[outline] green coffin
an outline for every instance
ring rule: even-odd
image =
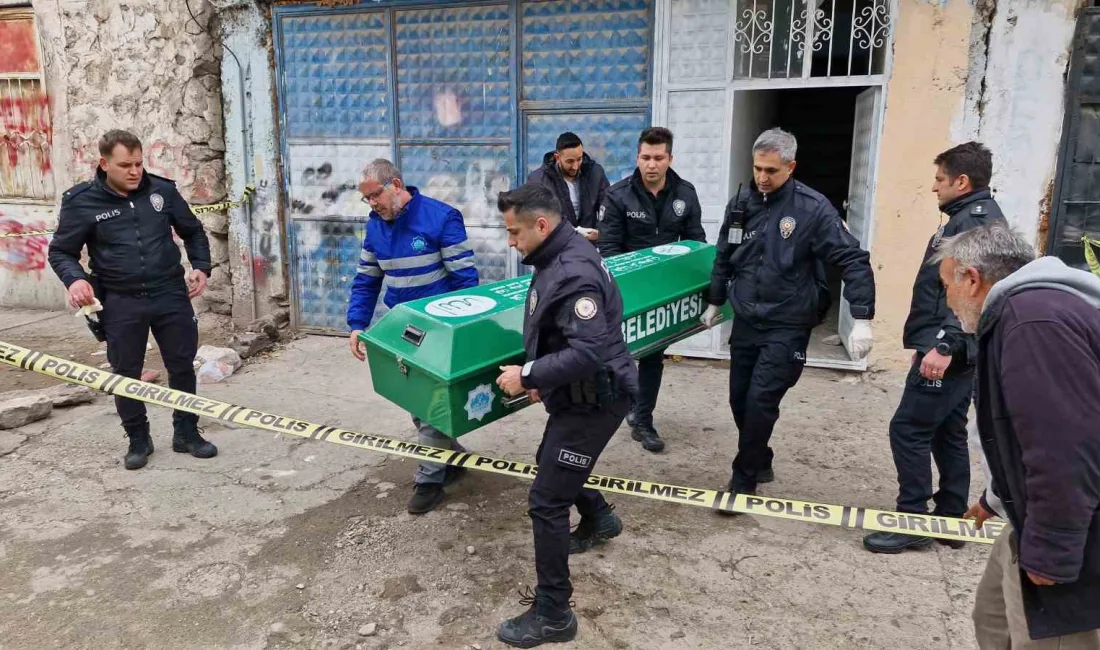
[[[501,365],[525,363],[522,330],[527,289],[530,275],[398,305],[360,336],[365,343],[375,392],[454,438],[506,416],[527,405],[527,398],[509,399],[495,384]],[[702,331],[699,318],[707,306],[705,296],[715,253],[714,245],[690,241],[651,248],[606,259],[624,298],[623,334],[635,359]],[[722,320],[732,317],[727,305],[723,310]]]

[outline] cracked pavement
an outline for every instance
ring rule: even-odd
[[[128,473],[120,464],[126,445],[110,399],[101,395],[93,404],[55,411],[49,418],[12,431],[9,453],[0,438],[0,618],[0,647],[467,648],[499,648],[494,627],[520,610],[516,591],[535,580],[524,480],[470,471],[435,512],[416,518],[404,512],[412,481],[413,461],[203,420],[207,437],[219,446],[218,457],[204,461],[170,451],[170,411],[150,407],[156,451],[145,469]],[[717,516],[707,511],[629,497],[611,497],[627,528],[622,536],[572,561],[580,630],[576,648],[974,648],[969,611],[989,547],[971,544],[959,551],[940,546],[892,557],[866,553],[856,532],[777,519]],[[774,440],[777,478],[762,493],[831,503],[890,508],[896,488],[885,428],[900,395],[902,376],[886,374],[858,378],[810,369],[787,398]],[[407,414],[372,393],[366,368],[350,359],[343,339],[315,337],[293,341],[269,359],[249,364],[224,383],[199,388],[215,398],[320,423],[411,439],[415,435]],[[703,487],[723,486],[737,441],[726,403],[726,371],[714,363],[668,363],[655,422],[669,446],[664,454],[648,454],[621,430],[597,464],[597,473]],[[533,407],[462,438],[467,447],[511,459],[530,460],[546,414]],[[50,341],[79,348],[79,324],[58,317],[0,332],[3,340],[53,352]],[[358,634],[370,622],[377,625],[371,637]],[[974,490],[982,473],[975,461]]]

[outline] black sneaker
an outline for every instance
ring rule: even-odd
[[[556,607],[544,596],[532,594],[529,590],[521,595],[520,604],[529,606],[528,610],[522,615],[507,620],[501,624],[498,630],[498,639],[508,645],[520,648],[533,648],[545,643],[562,643],[572,641],[576,636],[578,628],[577,618],[569,607],[563,610]]]
[[[773,482],[775,479],[774,469],[770,467],[766,469],[760,470],[757,474],[757,483],[761,484]]]
[[[149,424],[139,427],[132,427],[125,433],[129,440],[129,445],[127,453],[124,459],[124,465],[127,470],[135,470],[144,467],[147,463],[149,455],[153,454],[154,450],[153,442],[149,432]]]
[[[892,532],[877,532],[866,535],[863,539],[863,545],[869,552],[887,554],[899,554],[908,549],[916,549],[928,547],[934,542],[932,538]]]
[[[411,514],[424,514],[432,510],[444,499],[445,495],[442,485],[437,483],[426,483],[424,484],[416,484],[414,488],[414,493],[407,506],[407,511]]]
[[[632,439],[641,442],[644,449],[651,452],[655,453],[663,451],[665,447],[665,443],[659,436],[655,429],[651,426],[640,425],[642,426],[635,426],[632,430]]]
[[[756,495],[756,491],[755,487],[751,488],[739,481],[735,478],[731,478],[726,487],[726,491],[730,493],[730,503],[732,503],[735,496],[739,494],[746,495]],[[718,510],[717,513],[725,516],[738,516],[744,513],[734,511]]]
[[[582,517],[581,521],[576,528],[570,535],[570,541],[569,554],[575,554],[583,553],[596,545],[604,543],[621,534],[623,527],[621,519],[614,512],[614,506],[610,505],[590,518]]]

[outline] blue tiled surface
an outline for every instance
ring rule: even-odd
[[[587,153],[603,166],[610,182],[613,183],[632,173],[636,165],[637,138],[642,130],[648,126],[646,113],[613,113],[609,114],[555,114],[527,116],[527,173],[541,165],[543,154],[553,149],[558,135],[566,131],[572,131],[580,137]]]
[[[390,135],[389,110],[387,105],[386,48],[386,26],[383,12],[282,18],[283,37],[282,50],[285,73],[285,98],[287,129],[290,137],[385,137]]]
[[[509,12],[507,5],[436,9],[410,10],[396,12],[396,49],[400,135],[405,138],[452,137],[511,137],[510,33]]]
[[[525,2],[521,5],[522,69],[522,93],[525,100],[610,99],[645,99],[649,98],[650,0],[545,0],[536,2]]]

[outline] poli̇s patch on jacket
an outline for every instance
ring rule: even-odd
[[[673,211],[677,217],[682,217],[686,210],[686,202],[680,199],[676,199],[673,203]]]
[[[155,211],[161,212],[164,206],[164,198],[158,193],[152,193],[150,196],[150,202]]]
[[[797,225],[796,221],[793,217],[785,216],[780,220],[779,227],[781,235],[783,239],[789,239],[795,230]]]

